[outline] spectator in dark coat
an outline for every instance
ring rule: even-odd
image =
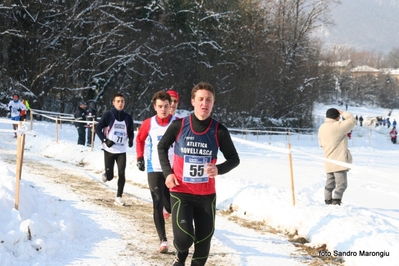
[[[94,121],[95,121],[97,113],[97,105],[95,101],[89,101],[88,106],[87,114],[86,118],[90,123],[87,124],[87,146],[91,146],[92,142],[92,135],[93,137],[93,141],[94,143],[95,134],[92,133],[93,120]]]
[[[78,140],[77,144],[80,145],[85,145],[86,133],[86,123],[79,122],[75,122],[75,127],[77,128],[78,136]],[[78,121],[86,121],[87,112],[86,111],[87,106],[85,102],[84,101],[80,101],[79,105],[74,114],[75,119]]]

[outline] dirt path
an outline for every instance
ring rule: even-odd
[[[24,172],[35,175],[45,176],[47,180],[55,185],[65,187],[77,195],[83,201],[89,202],[105,208],[114,212],[129,221],[128,223],[120,226],[125,230],[121,234],[121,240],[126,247],[123,253],[118,255],[128,258],[140,257],[145,258],[149,265],[171,265],[175,252],[172,242],[172,231],[170,220],[166,223],[167,234],[169,237],[169,252],[166,254],[158,254],[157,249],[159,244],[155,228],[152,217],[152,205],[136,196],[125,192],[124,197],[127,206],[121,207],[114,205],[115,191],[96,179],[90,178],[89,175],[100,175],[100,173],[91,173],[87,175],[88,170],[82,167],[80,172],[79,166],[71,165],[66,163],[61,167],[55,168],[50,159],[45,159],[40,162],[36,159],[30,161],[27,155],[24,160]],[[306,264],[313,265],[342,265],[342,261],[337,261],[327,258],[323,260],[312,255],[318,251],[315,249],[307,249],[303,244],[307,241],[286,235],[290,239],[297,248],[296,253],[291,255]],[[225,265],[231,266],[240,265],[235,258],[236,254],[232,254],[230,249],[223,244],[213,241],[209,258],[207,264],[209,266],[216,266]],[[244,227],[253,229],[257,231],[261,234],[273,233],[281,235],[283,234],[268,228],[266,224],[250,223],[230,216],[229,212],[218,212],[218,215],[226,217],[232,222]],[[143,188],[142,184],[136,184],[129,180],[126,185]],[[15,156],[6,156],[6,162],[15,163]]]
[[[72,171],[66,167],[56,169],[51,164],[44,162],[38,163],[37,159],[33,161],[25,158],[23,171],[35,175],[45,176],[52,184],[66,187],[71,191],[79,196],[82,201],[86,201],[111,210],[127,219],[129,223],[136,230],[129,230],[128,225],[123,225],[126,229],[121,237],[126,246],[125,253],[119,256],[131,257],[135,257],[139,256],[147,259],[148,265],[170,265],[173,260],[175,252],[171,239],[169,239],[169,252],[165,254],[159,254],[157,250],[159,243],[152,216],[152,205],[127,193],[123,196],[126,203],[124,207],[114,205],[115,192],[102,183],[92,179],[88,178],[81,174],[76,174],[76,165]],[[236,265],[228,255],[228,251],[224,251],[222,246],[212,247],[212,252],[208,260],[207,265],[211,266],[222,265]],[[169,219],[166,224],[167,235],[172,238],[172,227]],[[127,185],[137,185],[130,181],[127,181]],[[116,180],[110,181],[115,182]]]

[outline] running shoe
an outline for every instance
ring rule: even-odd
[[[168,213],[164,207],[163,209],[163,216],[165,220],[169,219],[171,214],[169,212]]]
[[[188,250],[184,252],[177,252],[173,262],[172,261],[172,266],[183,266],[185,265],[185,261],[187,257],[189,252],[188,251]]]
[[[103,173],[102,176],[102,180],[103,182],[107,182],[107,178],[106,173]]]
[[[122,198],[123,197],[116,197],[114,203],[116,205],[120,206],[124,206],[125,204],[125,203]]]
[[[178,261],[180,260],[176,257],[173,261],[172,264],[172,266],[184,266],[184,263]]]
[[[162,253],[167,253],[168,251],[168,242],[166,241],[162,241],[159,248],[159,252]]]

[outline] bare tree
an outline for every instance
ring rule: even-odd
[[[37,107],[71,113],[79,99],[97,100],[104,110],[110,107],[110,100],[115,92],[123,92],[127,98],[127,110],[140,120],[151,115],[151,97],[155,91],[162,89],[177,89],[182,97],[181,108],[190,109],[190,92],[193,85],[200,81],[208,81],[216,87],[218,92],[215,116],[233,126],[257,127],[275,125],[307,127],[311,125],[313,102],[323,94],[329,95],[335,83],[333,71],[328,67],[320,67],[321,55],[317,40],[312,39],[312,32],[319,26],[330,22],[328,18],[329,8],[338,2],[334,0],[218,0],[203,1],[176,0],[108,1],[38,1],[29,0],[15,4],[7,0],[0,8],[0,14],[4,23],[0,24],[0,31],[4,37],[0,46],[3,56],[0,60],[2,80],[6,87],[18,88],[37,100]],[[353,84],[339,76],[346,95],[353,93]]]
[[[315,0],[310,1],[306,0],[280,0],[278,1],[267,1],[266,4],[273,15],[272,42],[274,51],[271,61],[275,64],[274,71],[274,78],[271,83],[272,87],[266,93],[267,100],[265,101],[269,109],[269,113],[272,117],[279,118],[296,117],[297,122],[296,126],[306,126],[311,124],[311,120],[312,104],[315,99],[315,88],[319,80],[318,66],[319,62],[319,48],[312,44],[311,33],[321,25],[329,22],[328,17],[331,5],[336,3],[336,1],[330,0],[319,1]]]

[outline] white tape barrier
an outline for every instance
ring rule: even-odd
[[[358,166],[360,165],[351,164],[339,161],[329,159],[325,158],[322,156],[318,156],[311,154],[306,153],[298,150],[292,149],[290,150],[282,148],[275,147],[268,145],[256,143],[238,138],[234,137],[231,138],[236,142],[238,142],[255,147],[287,154],[292,153],[292,152],[300,154],[314,158],[321,161],[325,161],[349,168],[352,170],[360,171],[361,172],[374,173],[377,175],[375,176],[380,176],[384,175],[385,177],[396,178],[394,179],[398,178],[390,174],[384,173],[380,171],[376,171],[368,167]],[[323,152],[321,148],[320,149],[321,154]]]
[[[281,148],[277,147],[270,146],[270,145],[255,143],[251,141],[240,139],[241,138],[232,137],[232,138],[235,142],[239,142],[247,145],[257,147],[261,147],[261,148],[273,151],[278,151],[276,152],[284,153],[288,154],[289,153],[288,149]]]
[[[67,119],[59,117],[55,117],[42,114],[39,114],[42,116],[49,119],[56,121],[56,120],[66,122],[75,122],[88,124],[92,124],[93,122],[93,121],[78,120],[73,118],[74,117],[69,117],[72,119]],[[94,122],[94,124],[96,124],[99,122],[95,121]]]
[[[68,116],[73,117],[73,115],[65,113],[61,113],[57,112],[48,111],[36,109],[32,109],[30,110],[34,112],[32,113],[41,114],[48,114],[62,116]]]
[[[35,137],[36,135],[36,133],[27,129],[26,127],[21,127],[21,128],[16,130],[10,129],[0,129],[0,132],[9,133],[17,133],[19,135],[25,134],[26,135],[30,135]]]
[[[299,131],[299,132],[304,131],[308,132],[310,131],[314,131],[313,129],[305,128],[302,129],[298,128],[276,128],[276,131],[265,130],[261,130],[241,129],[233,128],[229,128],[227,129],[231,132],[237,132],[257,134],[270,134],[293,135],[303,135],[303,136],[307,135],[311,136],[308,134],[303,134],[296,132]],[[281,131],[281,130],[285,130],[286,131]]]
[[[9,119],[0,119],[0,123],[9,124],[17,124],[21,121],[16,121]]]
[[[11,130],[1,129],[0,132],[9,133],[17,133],[19,135],[25,134],[26,135],[30,135],[35,137],[36,135],[36,133],[32,131],[22,130]]]

